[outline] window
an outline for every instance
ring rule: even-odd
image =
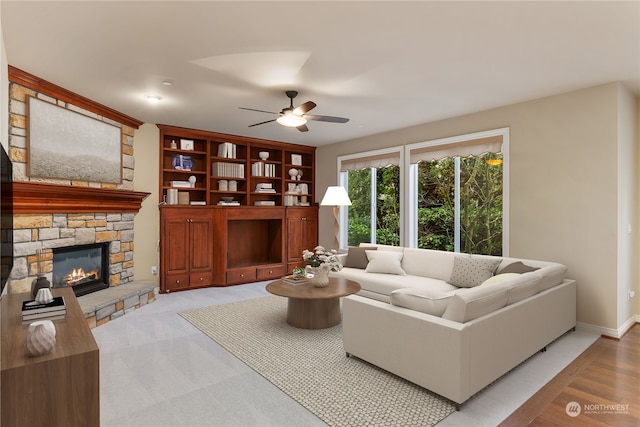
[[[340,241],[345,243],[340,246],[357,246],[361,243],[375,243],[393,245],[400,245],[401,233],[401,149],[391,149],[365,153],[355,156],[346,156],[340,159],[340,177],[341,185],[347,189],[352,205],[343,209],[340,219],[341,224],[347,223],[348,227],[341,227],[341,234]]]
[[[357,246],[361,243],[376,243],[400,246],[400,168],[396,165],[391,165],[386,167],[347,171],[348,192],[352,205],[347,208],[348,216],[348,237],[347,241],[349,246]]]
[[[417,247],[469,253],[502,255],[502,157],[501,153],[487,153],[478,156],[460,157],[450,157],[429,162],[421,160],[417,165],[417,219]]]
[[[356,246],[363,242],[508,256],[508,130],[506,128],[346,156],[338,157],[339,183],[347,189],[352,205],[340,209],[340,229],[340,247]]]
[[[409,239],[414,247],[480,254],[500,255],[507,254],[505,230],[505,203],[506,185],[505,176],[508,133],[506,129],[475,134],[411,145],[407,147],[411,165],[409,172],[412,211],[410,215],[411,229]]]

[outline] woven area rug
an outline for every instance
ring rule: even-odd
[[[343,347],[341,325],[321,330],[306,330],[294,328],[286,324],[286,299],[274,296],[260,298],[181,312],[181,316],[325,422],[332,426],[433,426],[454,411],[456,407],[450,401],[398,377],[358,359],[346,357]]]

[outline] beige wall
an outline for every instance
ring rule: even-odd
[[[141,210],[136,214],[134,221],[134,263],[135,267],[134,280],[152,280],[159,286],[159,275],[151,275],[151,266],[157,266],[159,272],[159,253],[158,249],[159,233],[158,187],[159,171],[159,129],[153,124],[145,124],[135,131],[134,142],[134,157],[135,161],[134,178],[134,190],[152,193],[143,201]]]
[[[323,147],[317,149],[317,170],[324,172],[316,177],[316,194],[323,194],[327,186],[337,184],[337,156],[504,127],[510,127],[510,217],[509,244],[510,256],[557,261],[569,266],[568,276],[578,280],[578,321],[614,330],[619,326],[617,315],[618,291],[618,123],[617,114],[620,95],[618,83],[614,83],[531,101]],[[332,218],[330,210],[320,208],[320,244],[330,245],[332,234]]]

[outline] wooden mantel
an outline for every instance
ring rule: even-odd
[[[139,212],[142,202],[150,193],[132,191],[52,184],[32,182],[13,181],[13,210],[14,214],[49,213],[56,213]]]

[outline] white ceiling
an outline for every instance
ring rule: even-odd
[[[3,38],[9,64],[144,122],[167,124],[318,146],[619,80],[636,94],[640,94],[640,2],[486,2],[370,1],[226,2],[108,1],[40,2],[3,0],[0,4]],[[318,105],[311,113],[351,118],[346,124],[309,121],[307,134],[272,123],[251,128],[247,125],[277,117],[268,114],[237,109],[245,107],[277,112],[289,105],[284,90],[299,90],[295,106],[311,99]],[[159,94],[163,99],[156,106],[145,102],[146,94]],[[173,82],[172,86],[162,85],[164,79]]]

